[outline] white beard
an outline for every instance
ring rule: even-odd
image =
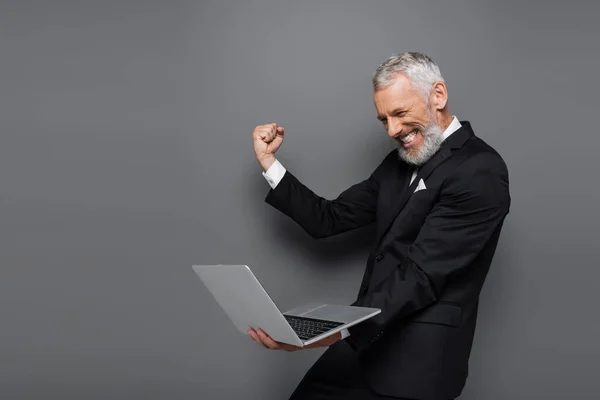
[[[433,122],[428,125],[421,133],[423,137],[423,144],[416,154],[410,153],[403,146],[401,141],[398,146],[398,157],[405,162],[416,166],[420,166],[426,163],[439,149],[443,140],[443,131],[437,123]]]

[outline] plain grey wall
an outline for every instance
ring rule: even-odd
[[[369,78],[378,64],[394,52],[422,51],[436,59],[448,83],[452,113],[471,121],[477,134],[501,152],[510,169],[513,203],[483,295],[469,378],[462,399],[597,399],[600,325],[595,296],[599,281],[597,156],[598,30],[594,20],[600,9],[582,2],[558,2],[402,1],[182,1],[2,1],[0,21],[1,70],[0,117],[0,397],[4,399],[285,399],[322,350],[284,353],[266,351],[236,331],[189,268],[194,263],[248,263],[283,309],[314,299],[349,304],[356,295],[370,243],[372,228],[315,242],[296,225],[263,202],[268,186],[253,155],[251,133],[255,125],[276,121],[287,129],[279,159],[317,194],[330,198],[367,176],[393,145],[375,117]]]

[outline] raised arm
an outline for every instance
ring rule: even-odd
[[[265,201],[291,218],[297,223],[310,235],[315,238],[322,238],[334,235],[367,225],[375,221],[379,185],[386,162],[392,157],[392,151],[369,177],[345,190],[336,199],[328,200],[318,195],[304,185],[275,159],[275,153],[283,140],[284,129],[273,124],[256,127],[254,134],[255,151],[259,162],[265,171],[265,175],[272,188],[266,197]]]

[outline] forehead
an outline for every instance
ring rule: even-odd
[[[374,97],[374,102],[378,112],[383,113],[399,107],[404,108],[408,108],[423,100],[420,95],[403,74],[398,74],[393,83],[389,86],[383,89],[376,90],[373,95]]]

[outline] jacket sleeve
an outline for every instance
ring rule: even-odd
[[[288,170],[275,189],[271,189],[266,197],[266,202],[288,216],[301,226],[313,238],[324,238],[357,228],[365,226],[375,221],[378,195],[380,182],[388,163],[394,155],[392,150],[369,177],[361,182],[354,185],[344,191],[334,200],[328,200],[316,194],[303,184]]]
[[[361,352],[385,333],[385,329],[391,321],[406,317],[434,303],[439,297],[449,277],[462,271],[470,265],[503,221],[509,209],[510,199],[506,166],[500,157],[496,155],[483,154],[464,161],[445,181],[440,193],[439,201],[433,207],[417,237],[409,249],[406,259],[397,266],[388,277],[367,293],[359,305],[382,309],[381,313],[364,322],[349,328],[350,336],[347,340],[354,349]]]

